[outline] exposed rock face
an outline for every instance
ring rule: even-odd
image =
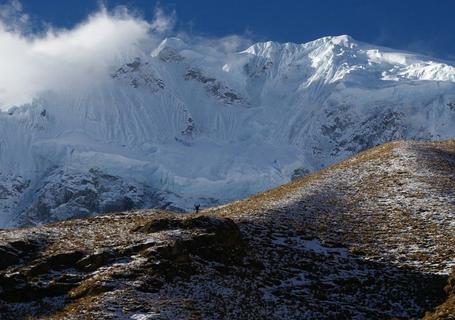
[[[431,312],[427,312],[425,315],[424,320],[454,319],[455,317],[455,268],[454,268],[449,278],[448,284],[444,289],[447,295],[446,301]]]
[[[163,194],[146,185],[132,181],[128,182],[121,178],[104,173],[96,169],[91,169],[85,173],[56,169],[33,191],[31,196],[35,199],[20,217],[19,225],[32,225],[78,217],[88,217],[96,213],[103,213],[124,211],[148,206],[157,207],[166,207],[166,203],[162,201]]]
[[[222,219],[211,217],[204,217],[202,216],[191,219],[181,220],[173,219],[175,220],[163,219],[153,220],[144,226],[139,228],[138,231],[143,232],[156,232],[168,230],[203,230],[188,240],[176,240],[173,246],[161,248],[158,252],[160,256],[172,260],[186,259],[190,255],[195,255],[207,260],[228,264],[240,263],[242,258],[245,254],[243,241],[239,230],[236,224],[229,219]]]
[[[204,75],[200,70],[196,69],[190,69],[185,73],[184,78],[186,80],[195,80],[202,83],[207,93],[211,96],[213,96],[219,99],[223,102],[228,105],[241,103],[244,99],[237,93],[232,89],[228,87],[218,80],[214,78]]]
[[[9,266],[16,264],[19,260],[17,253],[8,246],[3,246],[1,247],[0,248],[0,268],[2,269]]]
[[[4,245],[0,245],[0,270],[5,269],[9,267],[17,264],[20,262],[24,262],[36,257],[39,251],[45,244],[45,241],[46,240],[34,237],[29,238],[13,240],[8,243]]]
[[[426,316],[428,320],[453,318],[453,277],[447,277],[455,263],[453,249],[455,245],[453,215],[454,210],[455,142],[447,141],[435,143],[397,142],[374,148],[316,174],[306,176],[281,187],[238,202],[204,211],[200,214],[180,215],[164,211],[148,210],[61,222],[37,228],[0,231],[0,313],[3,319],[285,319],[414,319]]]
[[[153,93],[155,93],[165,88],[165,84],[163,80],[159,79],[149,68],[147,71],[148,62],[142,62],[140,58],[136,58],[136,59],[122,66],[118,69],[112,74],[112,78],[117,79],[124,82],[130,86],[134,88],[139,89],[139,88],[149,90]]]
[[[182,218],[177,216],[157,219],[147,215],[121,216],[111,218],[118,219],[133,227],[128,233],[137,234],[135,241],[128,245],[119,245],[112,247],[73,249],[65,249],[65,243],[48,243],[47,248],[41,248],[28,238],[30,234],[26,232],[17,240],[13,240],[0,247],[0,281],[0,303],[2,320],[30,314],[43,315],[54,310],[39,310],[39,303],[44,300],[53,301],[52,308],[58,308],[64,303],[68,303],[117,289],[123,280],[134,281],[140,292],[155,292],[167,283],[171,283],[177,278],[188,278],[198,274],[197,264],[202,261],[228,266],[241,265],[245,254],[245,245],[237,225],[231,219],[211,217]],[[139,260],[141,265],[120,271],[115,267],[126,262],[125,267],[131,262],[136,265]],[[100,223],[109,224],[107,217],[90,221],[96,233],[96,225]],[[167,239],[150,241],[149,236],[156,233],[157,238],[162,238],[168,232],[171,236]],[[26,254],[33,248],[40,252],[31,259]],[[70,223],[70,230],[77,231],[77,222]],[[18,304],[28,304],[28,308],[20,309]],[[62,233],[67,238],[70,234]],[[100,242],[105,244],[106,238]]]
[[[0,212],[11,212],[15,210],[19,205],[23,196],[24,192],[30,187],[30,181],[20,176],[5,175],[0,172]],[[11,218],[5,217],[0,215],[0,226],[10,225],[12,221],[7,221]]]

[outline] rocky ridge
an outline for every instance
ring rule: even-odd
[[[455,263],[455,227],[453,216],[455,209],[455,142],[450,140],[430,143],[398,141],[373,148],[319,172],[241,201],[203,211],[199,214],[182,215],[158,210],[145,210],[60,222],[40,227],[0,231],[0,313],[3,319],[228,319],[347,319],[413,319],[425,316],[429,319],[449,319],[454,316],[453,281],[447,277]]]

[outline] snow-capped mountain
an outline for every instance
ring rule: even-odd
[[[223,54],[207,46],[190,44],[176,38],[168,38],[151,52],[139,49],[129,56],[119,57],[105,81],[91,81],[89,74],[86,80],[90,85],[81,90],[71,88],[42,92],[32,103],[12,108],[0,114],[0,226],[38,223],[103,212],[129,209],[136,207],[162,207],[186,210],[198,202],[205,206],[238,199],[280,184],[340,160],[364,148],[395,139],[443,139],[455,136],[455,68],[453,64],[410,53],[397,51],[358,42],[347,36],[323,38],[304,44],[266,42],[256,44],[236,54]]]

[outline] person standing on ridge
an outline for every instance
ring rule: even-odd
[[[195,212],[198,213],[200,208],[200,204],[195,204],[194,207]]]

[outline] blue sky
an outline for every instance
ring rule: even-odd
[[[454,22],[455,0],[435,0],[431,1],[413,0],[281,0],[277,1],[255,0],[230,0],[226,1],[204,0],[161,0],[160,5],[167,13],[175,10],[177,17],[177,29],[208,36],[223,36],[231,34],[246,34],[256,40],[273,40],[283,42],[306,42],[327,35],[348,34],[358,40],[399,49],[415,51],[441,58],[455,60],[455,27]],[[58,27],[69,27],[85,19],[87,15],[99,7],[99,1],[93,0],[21,0],[24,9],[30,15],[35,26],[42,26],[46,23]],[[110,8],[120,5],[124,5],[139,12],[148,19],[152,18],[157,1],[151,0],[105,0],[104,3]],[[0,4],[8,1],[0,0]]]

